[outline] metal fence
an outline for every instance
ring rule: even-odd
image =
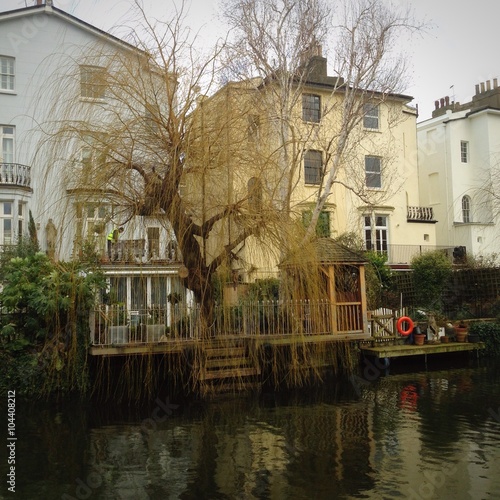
[[[331,334],[364,334],[361,307],[356,304],[343,304],[334,306],[328,301],[278,301],[267,301],[244,302],[235,306],[226,306],[216,305],[209,325],[202,326],[199,306],[187,306],[182,304],[170,305],[166,307],[154,307],[143,310],[128,310],[123,306],[115,306],[99,305],[91,314],[91,341],[93,345],[116,345],[120,344],[162,342],[173,340],[187,340],[201,338],[202,334],[213,336],[276,336],[294,334],[310,335]],[[331,326],[335,314],[335,329]]]

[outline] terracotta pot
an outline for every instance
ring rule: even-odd
[[[455,337],[457,342],[461,342],[462,343],[466,342],[467,334],[467,328],[456,327],[455,330]]]
[[[418,346],[424,345],[424,343],[426,336],[425,334],[414,334],[414,339],[415,345],[420,345]]]
[[[444,335],[446,336],[440,336],[440,341],[443,343],[449,343],[450,339],[449,336]]]

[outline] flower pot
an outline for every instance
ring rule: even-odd
[[[461,342],[462,343],[466,342],[467,334],[467,328],[457,327],[455,329],[455,337],[457,342]]]
[[[420,345],[418,346],[424,345],[424,343],[426,336],[425,334],[414,334],[414,339],[415,345]]]
[[[449,343],[450,339],[450,337],[446,335],[445,336],[441,336],[440,339],[441,343]]]
[[[472,343],[476,343],[480,342],[480,338],[479,335],[475,334],[469,334],[468,337],[468,341]]]

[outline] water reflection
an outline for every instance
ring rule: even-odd
[[[154,404],[149,408],[83,408],[73,402],[62,407],[20,411],[20,424],[24,438],[19,443],[19,498],[199,499],[204,498],[224,499],[397,498],[500,498],[500,377],[498,367],[489,367],[393,375],[373,381],[355,392],[350,385],[327,384],[321,389],[235,398],[210,402],[182,401],[171,412]]]

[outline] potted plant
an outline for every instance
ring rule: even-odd
[[[426,337],[426,333],[423,332],[420,326],[416,325],[413,331],[414,344],[419,346],[424,345],[424,344]]]
[[[460,320],[455,326],[454,328],[455,338],[457,342],[466,342],[468,329],[467,324],[462,320]]]

